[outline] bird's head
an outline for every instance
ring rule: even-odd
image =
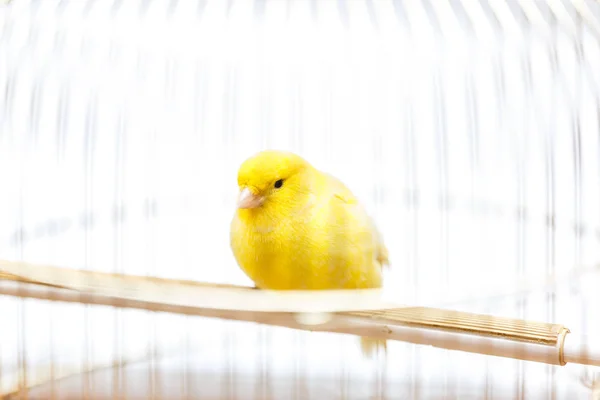
[[[239,190],[239,194],[237,208],[242,209],[262,209],[272,206],[282,206],[294,204],[305,194],[309,192],[309,186],[308,173],[312,168],[309,163],[299,156],[289,152],[267,150],[258,153],[245,160],[239,168],[237,178]]]

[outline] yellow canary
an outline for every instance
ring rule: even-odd
[[[244,161],[238,171],[237,181],[240,190],[237,207],[231,224],[230,237],[232,251],[240,267],[259,289],[286,290],[352,289],[377,288],[382,287],[382,267],[388,264],[388,252],[373,221],[359,201],[343,183],[334,177],[317,169],[298,155],[288,152],[269,150],[260,152]],[[370,355],[379,347],[386,348],[384,340],[361,338],[363,354]]]

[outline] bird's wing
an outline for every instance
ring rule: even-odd
[[[389,254],[384,242],[381,234],[375,225],[374,221],[371,221],[372,226],[376,236],[377,248],[377,254],[376,258],[382,267],[389,267],[390,262],[389,261]]]
[[[387,248],[384,243],[383,238],[372,218],[367,213],[363,206],[346,185],[338,179],[331,175],[324,173],[328,183],[327,187],[331,190],[331,195],[334,202],[338,202],[343,204],[349,208],[354,215],[362,215],[365,219],[365,223],[373,234],[375,242],[376,259],[382,267],[389,266],[389,257]]]
[[[331,196],[340,201],[347,204],[358,204],[358,200],[350,190],[345,184],[335,177],[326,173],[322,173],[325,177],[326,181],[326,186],[330,192]]]

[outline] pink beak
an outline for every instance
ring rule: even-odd
[[[255,194],[251,192],[248,188],[244,188],[240,193],[238,199],[238,203],[237,207],[241,209],[249,209],[258,207],[264,202],[264,197]]]

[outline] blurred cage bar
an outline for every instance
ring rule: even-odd
[[[346,182],[373,214],[390,250],[392,266],[384,284],[404,302],[443,302],[438,293],[468,291],[493,283],[503,287],[600,262],[600,4],[593,0],[442,0],[438,1],[364,0],[315,1],[243,0],[37,1],[11,0],[0,11],[0,258],[81,269],[246,285],[251,284],[235,264],[229,248],[228,231],[236,193],[235,174],[240,161],[263,147],[293,150]],[[590,368],[552,366],[392,342],[385,359],[364,360],[354,337],[176,315],[0,296],[0,393],[8,395],[32,386],[27,398],[233,398],[275,399],[592,398],[598,372]],[[471,302],[455,306],[463,310],[558,323],[591,336],[600,334],[598,277],[574,278],[547,291]]]

